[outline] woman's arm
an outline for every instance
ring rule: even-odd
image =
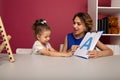
[[[99,51],[95,50],[91,51],[88,52],[89,58],[95,58],[100,57],[109,56],[113,55],[113,51],[100,41],[98,41],[96,46],[101,50]]]
[[[62,52],[67,52],[67,37],[66,35],[63,47]]]
[[[68,43],[67,40],[67,36],[66,36],[63,47],[62,52],[70,52],[74,53],[75,51],[78,47],[78,45],[72,45],[71,49],[67,50],[67,46],[68,48],[67,43]]]

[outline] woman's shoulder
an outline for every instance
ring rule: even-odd
[[[73,33],[68,33],[67,36],[73,36]]]
[[[67,38],[67,40],[73,41],[75,39],[73,33],[69,33],[66,38]]]
[[[66,35],[72,35],[74,33],[72,32],[73,33],[69,33]]]

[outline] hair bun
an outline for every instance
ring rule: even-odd
[[[46,25],[47,23],[48,22],[44,19],[39,19],[35,21],[34,25],[37,26],[42,25]]]
[[[44,19],[37,19],[33,25],[33,27],[32,25],[33,30],[37,30],[35,29],[39,26],[47,26],[47,21]]]
[[[41,24],[46,24],[47,22],[45,19],[41,19]]]

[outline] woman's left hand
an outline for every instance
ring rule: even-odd
[[[93,51],[88,51],[89,58],[98,58],[99,56],[99,54],[97,50],[91,50]]]

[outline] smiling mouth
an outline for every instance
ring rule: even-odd
[[[75,32],[79,30],[76,30],[74,29]]]

